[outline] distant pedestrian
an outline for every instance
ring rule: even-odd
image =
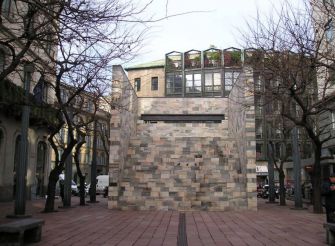
[[[328,179],[323,182],[322,189],[322,194],[325,198],[325,204],[327,220],[328,223],[335,223],[335,174],[331,174]]]
[[[59,177],[60,194],[62,201],[63,203],[64,201],[64,176],[62,173]]]

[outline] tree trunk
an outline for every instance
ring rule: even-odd
[[[48,185],[47,192],[47,198],[46,200],[44,212],[54,212],[54,204],[56,189],[56,185],[59,178],[60,172],[56,167],[50,172]]]
[[[279,190],[280,200],[280,204],[281,206],[285,206],[286,204],[286,197],[285,184],[284,182],[285,176],[284,172],[281,168],[279,171],[279,186],[280,184]]]
[[[315,151],[315,159],[313,177],[313,185],[312,189],[313,203],[313,212],[316,213],[321,213],[323,212],[321,200],[321,144],[320,146],[316,146]]]
[[[85,200],[85,179],[86,177],[82,175],[80,175],[79,178],[80,184],[79,188],[80,204],[81,206],[85,206],[86,205]]]

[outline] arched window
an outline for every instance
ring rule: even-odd
[[[2,130],[0,128],[0,151],[3,145],[4,135]]]
[[[37,154],[36,173],[36,178],[35,182],[37,182],[36,185],[36,196],[43,196],[45,192],[44,191],[44,175],[45,167],[47,159],[46,160],[47,154],[47,146],[45,142],[39,142],[37,148]]]
[[[15,174],[18,165],[19,165],[20,149],[21,139],[21,135],[20,135],[18,136],[17,137],[15,143],[14,161],[14,165],[13,170]]]
[[[3,50],[0,50],[0,72],[2,72],[4,70],[5,66],[5,54]]]
[[[11,8],[11,0],[3,0],[2,5],[2,15],[8,17],[9,17]]]
[[[1,128],[0,130],[0,166],[4,163],[1,159],[3,158],[2,152],[4,143],[4,134]]]
[[[16,190],[16,171],[19,164],[20,154],[21,136],[20,134],[19,136],[17,136],[15,143],[14,161],[13,170],[13,198],[15,198]]]

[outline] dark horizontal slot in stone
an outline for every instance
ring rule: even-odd
[[[141,120],[154,122],[161,121],[175,123],[181,122],[182,123],[186,123],[190,122],[190,123],[194,122],[195,123],[199,122],[199,123],[203,122],[205,123],[209,122],[214,123],[219,123],[226,118],[224,114],[142,114],[141,116]]]

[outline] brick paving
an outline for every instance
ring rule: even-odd
[[[36,200],[27,203],[27,213],[31,214],[36,218],[41,218],[45,220],[41,242],[33,245],[84,245],[153,246],[163,245],[168,246],[177,245],[178,228],[180,212],[174,211],[115,211],[107,209],[107,198],[98,197],[99,203],[82,207],[75,205],[79,203],[78,197],[72,197],[73,207],[68,209],[58,209],[58,212],[46,214],[42,212],[45,200]],[[258,199],[258,212],[246,211],[237,212],[233,211],[221,212],[185,212],[187,241],[189,246],[234,245],[240,246],[247,245],[251,246],[262,245],[325,245],[325,233],[323,226],[325,215],[311,213],[311,208],[304,210],[292,210],[292,202],[288,201],[289,205],[283,208],[277,204],[268,204],[262,199]],[[4,217],[13,211],[13,203],[0,203],[0,224],[12,220]],[[56,199],[56,206],[60,205],[60,201]]]

